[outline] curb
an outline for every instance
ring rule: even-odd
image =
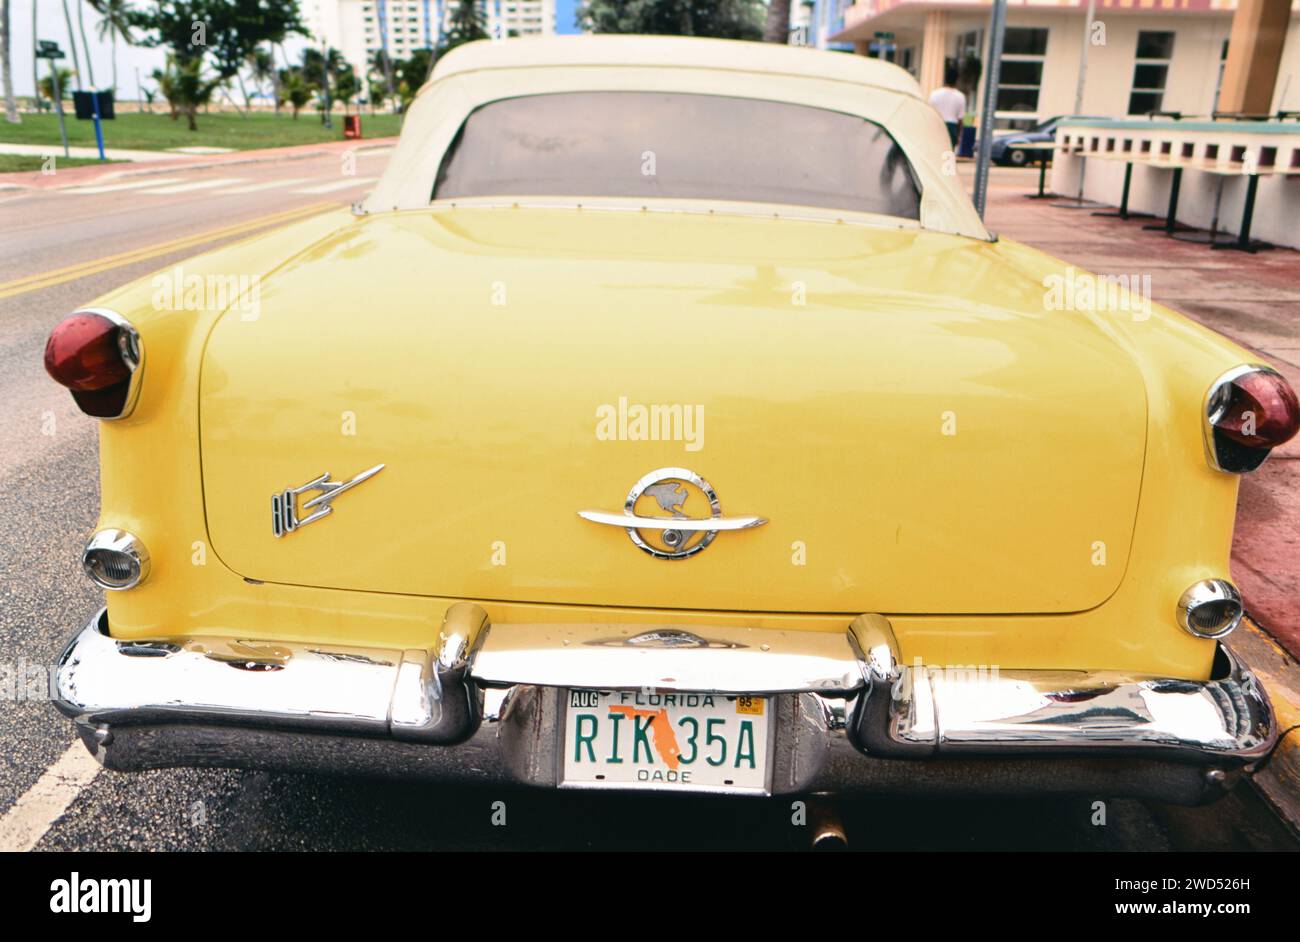
[[[1247,620],[1232,636],[1231,648],[1240,653],[1269,694],[1280,731],[1291,730],[1281,737],[1270,757],[1248,775],[1251,784],[1293,835],[1300,839],[1300,728],[1292,728],[1300,724],[1300,665],[1280,645],[1253,622]]]

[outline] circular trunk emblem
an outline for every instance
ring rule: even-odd
[[[670,467],[652,471],[637,482],[628,494],[624,507],[625,513],[639,517],[664,517],[666,512],[668,519],[691,520],[717,518],[721,516],[720,504],[712,486],[702,477],[687,469]],[[717,530],[688,528],[646,528],[628,527],[627,531],[633,543],[646,552],[659,558],[674,559],[685,558],[703,550],[717,537]],[[691,513],[685,512],[689,503]]]
[[[647,553],[659,559],[682,559],[696,554],[712,543],[719,532],[748,530],[766,524],[766,518],[753,515],[723,517],[717,496],[711,485],[699,475],[685,468],[669,467],[653,471],[641,478],[630,490],[621,513],[595,509],[578,511],[578,516],[597,525],[623,528],[634,544]]]

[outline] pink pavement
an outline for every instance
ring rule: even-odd
[[[992,230],[1098,274],[1150,274],[1154,300],[1180,312],[1253,351],[1300,389],[1300,253],[1283,248],[1249,254],[1173,240],[1157,232],[1142,231],[1143,220],[1124,221],[1092,215],[1087,211],[1051,207],[1051,200],[1026,199],[1037,183],[1036,171],[994,171],[985,219]],[[1253,618],[1294,656],[1300,658],[1300,436],[1275,451],[1259,470],[1242,477],[1232,557],[1233,577]]]

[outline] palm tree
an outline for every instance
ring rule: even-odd
[[[75,80],[77,89],[81,90],[81,71],[78,51],[74,36],[71,17],[66,0],[62,0],[62,6],[68,31],[73,59]]]
[[[395,97],[395,85],[392,58],[384,48],[379,48],[374,51],[371,59],[369,76],[371,80],[370,85],[374,86],[373,78],[377,77],[383,81],[383,95],[379,96],[379,100],[386,100]],[[372,99],[377,96],[371,95]]]
[[[179,63],[174,56],[169,55],[165,70],[155,70],[152,76],[157,83],[162,94],[167,98],[174,121],[181,113],[186,116],[189,130],[197,131],[196,114],[199,108],[207,106],[224,81],[218,76],[210,79],[203,74],[203,64],[201,59],[190,59]]]
[[[295,66],[282,71],[280,79],[280,88],[292,110],[292,118],[296,120],[300,111],[311,99],[316,87],[305,78],[300,68]]]
[[[0,81],[2,81],[5,104],[5,117],[7,122],[16,124],[21,122],[13,92],[13,87],[10,54],[11,38],[11,24],[9,0],[0,0]]]
[[[360,82],[352,66],[344,62],[336,77],[335,83],[334,96],[337,102],[343,106],[344,114],[348,113],[350,102],[361,90]]]
[[[168,103],[169,113],[170,118],[174,121],[178,119],[179,113],[175,89],[176,85],[172,59],[169,55],[166,69],[154,69],[151,75],[157,86],[157,90]],[[152,105],[152,97],[150,97],[150,105]]]
[[[345,62],[341,52],[333,47],[328,47],[323,51],[310,46],[303,49],[301,71],[307,80],[318,87],[321,97],[321,121],[328,124],[328,114],[331,102],[332,90],[331,77],[340,71]]]
[[[473,41],[489,38],[485,13],[476,0],[456,0],[449,19],[449,25],[443,49],[444,53],[459,45]]]
[[[58,84],[60,96],[66,99],[70,94],[73,75],[69,70],[56,67],[58,76]],[[53,77],[47,76],[39,81],[38,86],[42,94],[52,102],[56,100]]]
[[[247,59],[250,76],[259,95],[263,93],[264,88],[267,82],[271,82],[276,99],[275,110],[279,112],[279,102],[276,90],[278,83],[278,76],[276,71],[272,54],[260,47],[251,52]]]
[[[117,83],[117,39],[121,39],[128,44],[133,43],[134,39],[130,31],[130,17],[133,11],[128,0],[99,0],[91,5],[102,16],[97,28],[97,34],[101,41],[106,40],[111,43],[112,55],[112,87],[115,94]]]
[[[763,36],[763,41],[783,44],[787,44],[789,40],[790,0],[770,0]]]
[[[91,51],[88,44],[84,22],[84,8],[82,3],[77,3],[78,22],[83,48],[87,61],[87,74],[92,90],[97,87],[94,77]],[[72,44],[75,48],[75,39],[72,39]]]

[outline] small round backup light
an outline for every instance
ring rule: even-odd
[[[1196,582],[1181,595],[1177,607],[1177,620],[1182,628],[1198,638],[1215,639],[1224,637],[1238,626],[1244,613],[1241,597],[1236,588],[1225,580],[1211,579]]]
[[[93,535],[83,551],[82,561],[83,569],[92,582],[106,590],[119,591],[133,588],[147,577],[150,565],[148,553],[144,546],[134,535],[122,530],[112,529],[97,532]]]

